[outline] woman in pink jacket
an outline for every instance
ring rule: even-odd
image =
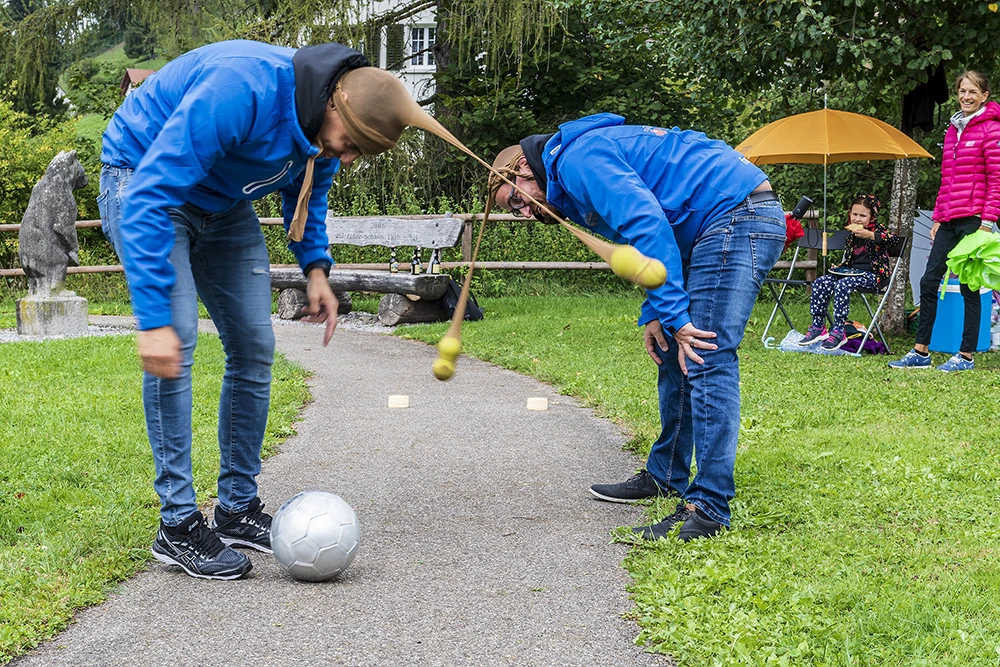
[[[929,234],[933,242],[925,271],[920,282],[920,313],[914,348],[901,359],[888,363],[891,368],[931,368],[928,348],[935,319],[940,283],[946,272],[947,255],[963,237],[981,228],[989,232],[1000,215],[1000,103],[988,101],[989,89],[987,79],[979,72],[969,71],[959,76],[956,85],[960,110],[953,116],[945,137],[942,161],[942,180],[933,213],[934,223]],[[977,347],[981,314],[981,296],[963,284],[961,290],[965,305],[963,335],[959,353],[937,368],[947,373],[974,369],[972,354]]]

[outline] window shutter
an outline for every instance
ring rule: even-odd
[[[386,68],[392,67],[395,69],[402,69],[405,65],[406,47],[404,26],[400,24],[395,24],[386,27]]]
[[[363,53],[368,59],[371,65],[375,67],[380,67],[379,56],[380,58],[381,36],[381,27],[376,27],[367,30],[364,38]]]

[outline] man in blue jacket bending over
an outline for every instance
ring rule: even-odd
[[[324,346],[334,332],[338,303],[327,281],[332,262],[325,226],[328,194],[333,174],[363,154],[374,155],[395,145],[402,128],[379,98],[387,87],[402,88],[391,74],[370,67],[362,53],[334,43],[294,49],[236,40],[204,46],[173,60],[127,97],[104,132],[99,203],[103,229],[124,264],[138,326],[138,350],[144,369],[143,404],[156,472],[154,487],[161,501],[161,523],[151,551],[158,560],[181,568],[192,577],[236,580],[251,570],[251,561],[231,546],[249,547],[270,554],[270,518],[257,494],[260,453],[267,419],[275,342],[270,320],[271,294],[268,251],[251,200],[280,191],[290,247],[307,277],[308,312],[313,321],[325,322]],[[226,352],[226,368],[221,391],[218,434],[221,458],[216,509],[211,528],[198,510],[192,478],[192,367],[200,297],[217,327]]]
[[[655,524],[633,529],[648,540],[663,537],[678,523],[682,540],[713,536],[731,521],[729,502],[735,494],[734,469],[740,420],[738,347],[762,282],[782,251],[785,238],[783,210],[764,173],[723,142],[711,140],[700,132],[626,125],[622,116],[604,113],[565,123],[554,134],[530,136],[500,154],[494,164],[525,192],[562,215],[617,243],[626,243],[666,265],[668,281],[661,287],[647,292],[638,323],[643,326],[646,351],[658,367],[658,389],[662,432],[653,444],[644,470],[622,483],[592,485],[591,493],[602,500],[629,503],[656,496],[673,496],[679,500],[674,512]],[[541,217],[541,212],[510,186],[495,177],[489,187],[499,206],[517,215]],[[697,463],[697,474],[690,479],[692,455]]]

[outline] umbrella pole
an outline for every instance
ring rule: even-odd
[[[825,274],[827,267],[827,184],[827,174],[828,166],[824,155],[824,177],[823,200],[823,211],[822,240],[823,270]]]
[[[823,272],[826,273],[827,265],[827,181],[828,155],[824,153],[824,177],[823,200],[823,225],[822,240]],[[824,91],[824,110],[827,109],[827,94],[826,90],[827,82],[823,81]]]

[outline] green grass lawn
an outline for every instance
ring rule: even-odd
[[[978,355],[976,372],[948,375],[935,371],[891,371],[884,357],[824,357],[765,350],[759,339],[771,307],[758,304],[741,350],[743,411],[733,530],[715,539],[685,544],[672,540],[634,546],[626,560],[641,643],[675,658],[682,665],[1000,665],[1000,472],[996,461],[1000,432],[1000,354]],[[640,301],[628,297],[530,298],[489,299],[485,321],[464,324],[464,352],[549,382],[620,423],[632,435],[631,444],[641,456],[659,431],[654,366],[646,355],[635,321]],[[447,324],[406,327],[403,335],[436,343]],[[649,507],[650,518],[658,518],[673,509],[667,501]],[[890,340],[901,354],[913,339]],[[612,538],[634,543],[626,528]],[[594,481],[609,481],[604,471],[594,470]],[[805,305],[797,305],[793,312],[804,321]]]
[[[102,140],[103,134],[108,125],[109,119],[104,118],[101,114],[92,113],[81,115],[77,120],[76,128],[78,136],[92,141],[99,146]]]
[[[637,544],[625,528],[609,537],[634,544],[626,560],[641,643],[677,659],[681,665],[1000,665],[1000,537],[997,408],[1000,354],[977,355],[977,372],[949,376],[935,371],[889,371],[883,358],[822,357],[765,350],[758,340],[771,307],[759,304],[741,350],[743,406],[733,530],[709,542]],[[65,627],[74,609],[99,602],[113,583],[130,575],[145,562],[157,514],[149,453],[142,420],[133,336],[3,345],[0,360],[0,663]],[[640,302],[632,296],[490,298],[485,321],[465,324],[464,352],[551,383],[622,425],[640,457],[658,431],[654,366],[644,352],[635,319]],[[217,338],[205,335],[199,345],[195,379],[196,485],[201,499],[213,493],[217,458],[214,419],[223,361]],[[268,443],[288,435],[306,394],[301,371],[281,361],[276,367]],[[403,328],[402,335],[436,343],[447,323]],[[668,512],[669,502],[649,506],[651,519]],[[795,304],[792,315],[804,321],[805,305]],[[901,353],[912,339],[890,340]],[[594,471],[594,481],[609,481],[603,471]]]
[[[133,574],[146,563],[158,518],[158,501],[152,487],[153,467],[141,406],[141,379],[133,335],[36,342],[7,343],[0,346],[0,665],[66,627],[75,609],[101,602],[111,586]],[[219,454],[216,437],[218,399],[225,358],[217,336],[201,335],[194,370],[194,450],[196,491],[201,502],[214,496]],[[265,451],[292,434],[300,409],[308,397],[303,370],[280,357],[276,360]]]

